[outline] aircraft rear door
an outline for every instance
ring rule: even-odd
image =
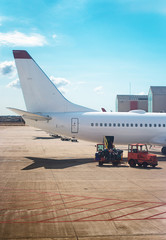
[[[72,118],[71,121],[71,133],[78,133],[79,127],[79,119],[77,118]]]

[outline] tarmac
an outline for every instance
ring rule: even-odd
[[[137,167],[132,169],[126,162],[118,167],[114,167],[110,164],[106,164],[101,167],[94,161],[95,149],[95,144],[90,142],[80,141],[78,142],[62,141],[58,138],[53,138],[46,133],[40,130],[26,126],[0,126],[0,239],[24,240],[27,239],[50,240],[119,240],[161,240],[166,239],[166,157],[160,154],[160,147],[152,147],[151,152],[157,154],[159,162],[158,166],[154,168],[150,167],[146,169]],[[124,158],[126,161],[127,153],[127,146],[116,146],[124,151]]]

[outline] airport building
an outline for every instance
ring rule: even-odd
[[[148,112],[166,112],[166,86],[151,86],[149,90],[149,91],[148,95],[117,95],[116,100],[116,111],[119,112],[128,112],[128,111],[140,109],[145,111]]]
[[[166,86],[151,86],[149,90],[148,99],[148,112],[166,112]]]
[[[146,111],[147,113],[148,109],[148,95],[117,95],[116,102],[116,111],[119,112],[127,112],[133,110],[141,109]]]

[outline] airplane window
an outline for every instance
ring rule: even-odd
[[[116,123],[114,123],[113,126],[116,127]]]
[[[154,124],[154,127],[156,127],[156,124]]]
[[[144,126],[142,125],[144,124],[140,124],[140,127]]]
[[[118,123],[118,127],[120,127],[120,123]]]
[[[113,124],[109,123],[109,127],[113,126],[111,125]]]
[[[126,127],[129,127],[129,124],[127,122]]]
[[[126,126],[124,125],[126,124],[122,123],[122,127]]]
[[[163,124],[163,127],[165,127],[165,124]]]
[[[98,123],[95,123],[95,126],[98,126]]]
[[[105,123],[104,126],[107,127],[107,123]]]
[[[152,127],[152,124],[149,124],[149,127]]]
[[[138,124],[136,122],[135,127],[138,127]]]
[[[94,125],[94,123],[91,123],[92,128]]]
[[[161,124],[158,124],[158,127],[161,127]]]
[[[145,127],[147,127],[147,124],[145,124]]]
[[[131,123],[130,126],[133,127],[133,123]]]
[[[101,122],[100,124],[101,128],[103,125]]]

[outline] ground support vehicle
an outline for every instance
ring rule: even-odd
[[[112,163],[113,166],[117,166],[119,164],[123,163],[123,150],[118,149],[114,148],[110,149],[105,148],[105,145],[103,144],[97,144],[97,151],[95,155],[95,160],[99,162],[99,166],[101,166],[105,163]]]
[[[128,162],[131,168],[132,167],[136,167],[136,165],[141,166],[143,166],[145,168],[149,165],[153,167],[157,166],[158,164],[157,158],[155,154],[150,154],[148,153],[148,149],[146,144],[140,144],[136,143],[138,144],[129,144],[128,147]]]

